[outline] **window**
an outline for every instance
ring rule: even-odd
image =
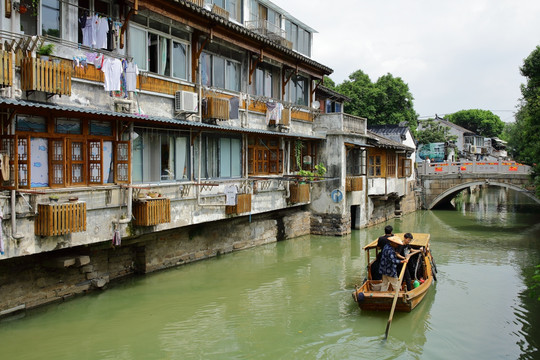
[[[88,17],[89,15],[98,14],[102,16],[108,17],[112,17],[111,2],[107,1],[97,0],[78,0],[78,7],[75,8],[78,9],[78,13],[77,18],[79,19],[82,17]],[[78,26],[78,43],[83,43],[83,32],[80,26]],[[107,43],[107,49],[112,51],[112,44],[109,40]],[[72,11],[73,7],[68,5],[68,11]],[[65,3],[65,1],[59,0],[60,3]],[[66,36],[71,37],[69,34]],[[87,29],[91,31],[88,27]],[[91,44],[86,44],[89,46]]]
[[[307,106],[309,103],[309,92],[310,94],[309,86],[309,82],[307,78],[301,75],[297,75],[292,77],[285,88],[285,92],[284,96],[285,100],[298,105],[303,105]]]
[[[325,112],[328,113],[340,113],[341,111],[341,103],[327,99],[325,102]]]
[[[248,175],[281,174],[283,171],[283,153],[279,146],[279,140],[276,138],[259,138],[250,137],[248,140]]]
[[[205,0],[204,3],[207,4],[213,4],[220,7],[225,10],[229,12],[229,18],[236,21],[241,22],[242,20],[241,14],[242,14],[241,10],[242,0]]]
[[[203,52],[201,55],[201,76],[202,84],[206,86],[210,86],[235,91],[240,91],[241,68],[240,63],[216,55]]]
[[[399,177],[407,177],[411,176],[412,172],[412,160],[405,157],[406,156],[400,155],[398,160],[399,172]]]
[[[125,151],[129,146],[129,142],[123,141],[114,141],[114,133],[112,123],[104,120],[92,120],[60,117],[48,119],[43,117],[24,115],[18,115],[16,119],[17,136],[10,136],[16,140],[18,155],[14,165],[17,170],[17,186],[26,188],[43,187],[59,187],[85,185],[95,185],[115,182],[120,183],[129,182],[129,173],[130,153]],[[114,156],[114,147],[120,152]],[[1,136],[5,141],[11,137]]]
[[[355,147],[353,148],[348,148],[346,158],[346,176],[355,176],[366,175],[366,151],[359,148]]]
[[[56,37],[60,37],[60,0],[42,0],[41,12],[42,30],[42,35],[47,35]]]
[[[318,163],[317,156],[317,143],[309,141],[304,141],[298,140],[291,144],[290,164],[291,170],[293,172],[301,170],[315,171],[315,167]]]
[[[188,80],[188,62],[189,44],[174,37],[186,37],[180,30],[171,28],[163,23],[148,20],[149,29],[143,29],[132,25],[129,30],[128,46],[129,53],[133,58],[139,69],[166,76],[171,76],[179,79]]]
[[[293,49],[309,57],[311,53],[311,34],[308,30],[303,29],[296,24],[289,20],[285,20],[285,27],[286,39],[292,42],[293,45]]]
[[[274,97],[273,84],[273,74],[270,68],[257,67],[255,74],[255,94],[257,95],[269,97],[269,98]]]
[[[201,179],[230,178],[236,178],[241,177],[242,171],[242,153],[241,155],[242,142],[240,138],[230,137],[221,137],[210,135],[204,135],[199,139],[202,141],[201,148],[201,154],[197,154],[196,159],[201,161]],[[196,164],[198,167],[198,160]]]
[[[396,154],[392,152],[387,155],[387,171],[386,176],[389,177],[395,177],[396,175]]]
[[[379,155],[368,156],[368,172],[369,176],[374,177],[380,177],[382,176],[381,167],[381,156]]]
[[[189,148],[189,135],[186,133],[171,131],[158,131],[141,128],[135,128],[133,135],[133,160],[132,164],[133,182],[137,183],[148,182],[155,182],[181,180],[185,180],[189,179],[189,161],[190,157]],[[125,151],[125,149],[120,149],[120,151]]]

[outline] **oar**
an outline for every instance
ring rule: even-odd
[[[387,324],[385,334],[385,339],[387,339],[394,312],[397,302],[398,296],[401,286],[402,281],[405,271],[407,263],[407,262],[403,263],[403,264],[401,272],[400,272],[398,284],[399,284],[398,288],[396,289],[393,301],[389,318]]]

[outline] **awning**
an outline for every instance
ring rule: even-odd
[[[200,130],[233,132],[240,133],[256,134],[307,139],[323,140],[326,138],[321,135],[311,135],[296,133],[286,133],[259,129],[241,128],[224,125],[217,125],[194,121],[183,120],[172,118],[148,115],[123,113],[100,109],[85,107],[80,107],[30,101],[19,99],[4,98],[0,97],[0,106],[14,109],[22,107],[25,108],[44,109],[66,113],[91,115],[95,115],[116,119],[137,122],[141,123],[150,122],[160,123],[166,125],[172,125],[184,128],[195,128]]]

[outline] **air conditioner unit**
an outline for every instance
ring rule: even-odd
[[[198,112],[198,94],[194,92],[184,91],[176,91],[175,96],[175,112],[180,113],[186,112],[193,113]]]

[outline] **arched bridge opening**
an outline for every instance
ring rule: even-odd
[[[478,186],[492,186],[499,187],[516,191],[521,193],[533,200],[540,205],[540,199],[536,198],[533,194],[521,187],[516,185],[506,183],[487,181],[471,181],[454,186],[446,190],[433,199],[430,204],[427,205],[427,209],[432,209],[436,207],[446,207],[450,206],[450,201],[454,198],[461,192],[466,189],[471,188]]]

